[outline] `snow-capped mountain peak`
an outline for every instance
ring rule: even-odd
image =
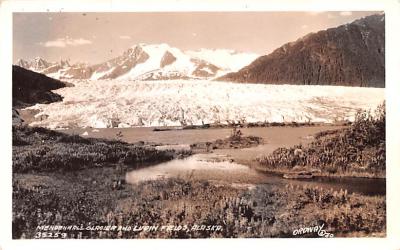
[[[105,79],[151,80],[186,79],[205,79],[214,78],[232,71],[236,71],[245,66],[259,56],[253,53],[245,53],[224,49],[202,49],[195,51],[183,51],[178,48],[169,45],[165,43],[155,44],[137,43],[126,50],[119,56],[102,63],[94,65],[80,64],[72,64],[67,60],[61,60],[55,63],[50,63],[41,58],[36,58],[32,61],[18,60],[17,65],[38,72],[46,74],[53,78],[74,79],[90,79],[94,80]]]
[[[234,50],[228,49],[208,49],[202,48],[194,51],[186,51],[187,54],[193,57],[201,59],[207,61],[212,61],[214,65],[223,69],[227,72],[230,71],[237,71],[245,66],[249,64],[260,56],[254,53],[239,52]]]
[[[145,61],[138,64],[127,73],[119,77],[119,79],[140,79],[144,80],[153,79],[162,79],[175,78],[179,76],[186,77],[192,77],[192,74],[196,67],[189,56],[184,53],[178,48],[172,47],[165,43],[160,44],[139,44],[133,47],[136,49],[140,48],[148,57]]]

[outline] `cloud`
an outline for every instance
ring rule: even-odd
[[[64,38],[59,38],[55,40],[46,41],[46,42],[40,44],[45,47],[56,47],[63,48],[69,46],[77,46],[91,44],[93,43],[89,40],[88,40],[81,38],[75,39],[69,38],[68,36]]]
[[[127,35],[122,35],[118,37],[121,39],[126,39],[124,40],[131,39],[131,37]]]
[[[308,25],[305,25],[305,24],[300,27],[303,29],[307,29],[308,27]]]
[[[339,15],[344,16],[351,16],[353,13],[350,11],[343,11],[339,13],[341,14]]]

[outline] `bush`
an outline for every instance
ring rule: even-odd
[[[311,144],[306,147],[299,145],[289,148],[279,148],[269,155],[261,157],[259,160],[261,164],[268,168],[291,168],[297,165],[318,168],[329,173],[350,173],[352,172],[365,173],[376,175],[384,173],[386,168],[386,161],[385,120],[386,115],[385,110],[385,103],[377,107],[373,116],[370,112],[364,111],[359,111],[356,115],[355,120],[350,127],[340,130],[326,131],[318,133],[315,140]],[[303,152],[301,155],[296,155],[295,151],[299,149]]]
[[[168,151],[159,151],[153,148],[128,144],[124,142],[85,138],[75,135],[72,136],[42,128],[15,127],[13,130],[13,172],[49,171],[58,170],[68,171],[93,167],[106,166],[119,163],[134,166],[140,163],[149,162],[158,162],[172,159],[174,156],[174,152]],[[27,145],[29,140],[29,146],[22,146]]]

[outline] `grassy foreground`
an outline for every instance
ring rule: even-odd
[[[192,238],[221,237],[319,237],[317,232],[293,235],[294,231],[304,227],[323,226],[324,230],[335,237],[364,236],[385,236],[386,214],[385,197],[366,197],[350,194],[345,191],[333,192],[316,188],[262,185],[251,190],[234,188],[229,186],[219,186],[203,181],[186,181],[179,179],[173,179],[144,182],[136,185],[127,185],[123,188],[115,190],[106,182],[97,182],[111,173],[109,168],[102,173],[95,169],[96,176],[93,182],[93,170],[82,170],[74,177],[50,176],[20,176],[19,180],[14,180],[13,205],[13,238],[49,238],[50,231],[54,235],[61,234],[57,238]],[[46,225],[75,225],[80,228],[76,230],[61,229],[54,230],[45,229]],[[35,179],[46,180],[45,184],[29,185],[35,183]],[[102,227],[101,231],[87,229],[96,226]],[[144,229],[143,226],[157,227],[153,230]],[[216,230],[200,229],[214,226]],[[104,230],[108,227],[115,226],[115,230]],[[166,229],[161,227],[171,227]]]
[[[136,145],[115,141],[82,138],[40,128],[20,127],[13,127],[13,239],[28,238],[148,238],[267,237],[321,237],[316,231],[293,235],[303,228],[321,226],[327,233],[336,237],[365,236],[386,236],[386,207],[385,196],[370,197],[356,194],[349,194],[345,191],[336,192],[317,188],[262,184],[249,189],[202,181],[172,179],[143,182],[135,185],[125,184],[125,174],[127,170],[164,160],[172,159],[179,154],[186,154],[191,152],[157,151],[150,145],[140,144]]]

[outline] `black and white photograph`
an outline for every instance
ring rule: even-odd
[[[12,11],[12,58],[8,67],[11,76],[12,116],[4,117],[12,128],[10,179],[11,215],[9,223],[12,241],[109,239],[120,240],[145,239],[201,239],[374,238],[388,237],[386,137],[387,90],[386,9],[361,10],[344,8],[335,10],[185,11],[24,11]]]

